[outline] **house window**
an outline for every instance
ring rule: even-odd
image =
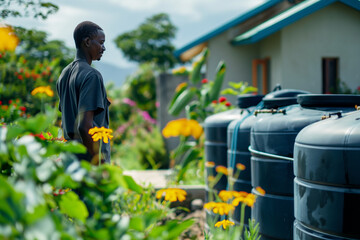
[[[269,66],[269,58],[265,58],[263,59],[254,59],[252,63],[252,86],[258,88],[258,93],[267,94],[268,92],[268,86]],[[259,85],[258,82],[262,82]]]
[[[322,89],[323,93],[327,94],[328,93],[337,93],[339,89],[338,88],[338,78],[339,68],[338,70],[339,63],[339,59],[337,58],[322,58]]]

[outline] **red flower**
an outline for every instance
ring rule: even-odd
[[[231,104],[230,102],[226,102],[225,105],[226,106],[228,107],[232,105]]]
[[[11,104],[12,102],[12,100],[8,100],[10,101],[7,103]]]
[[[219,102],[225,102],[227,100],[226,97],[220,97],[219,100]]]
[[[213,104],[217,104],[217,100],[213,100],[212,102]]]
[[[2,101],[0,101],[0,105],[2,105]]]
[[[208,83],[208,79],[204,78],[205,79],[202,79],[201,83],[203,84]]]
[[[34,134],[30,133],[31,136],[34,136],[42,140],[46,140],[46,139],[43,134],[44,133],[38,134]]]
[[[26,107],[22,106],[20,108],[21,111],[25,112],[26,111]]]
[[[19,75],[17,76],[19,80],[23,80],[23,76],[21,75]]]

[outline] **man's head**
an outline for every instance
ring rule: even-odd
[[[102,54],[105,50],[104,41],[105,43],[105,35],[102,28],[96,24],[92,22],[88,21],[85,21],[78,24],[75,29],[73,35],[75,42],[76,48],[85,50],[87,54],[89,54],[91,58],[91,60],[100,60]]]

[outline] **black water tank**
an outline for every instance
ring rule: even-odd
[[[333,95],[307,94],[298,96],[297,100],[299,104],[295,104],[285,107],[277,109],[271,113],[259,114],[260,119],[255,122],[250,134],[252,155],[251,160],[251,176],[253,191],[257,196],[256,202],[252,211],[252,217],[259,223],[262,239],[293,239],[294,209],[293,154],[295,138],[300,131],[305,127],[315,122],[319,121],[325,116],[353,111],[355,104],[360,103],[360,96],[348,95]],[[266,192],[266,196],[260,196],[254,189],[258,186],[262,187]]]
[[[216,174],[215,170],[216,166],[222,166],[227,167],[227,130],[228,124],[232,121],[236,119],[240,119],[247,115],[249,110],[255,106],[261,101],[264,96],[262,95],[240,95],[237,100],[238,108],[230,110],[216,114],[210,116],[205,119],[204,127],[205,133],[205,161],[215,163],[215,167],[206,169],[206,184],[207,188],[208,186],[207,176],[215,176]],[[227,178],[224,174],[220,180],[213,188],[218,192],[227,188]]]
[[[227,165],[235,171],[237,163],[243,164],[246,168],[236,179],[231,177],[230,180],[234,182],[233,191],[240,191],[251,192],[252,187],[251,182],[251,170],[250,159],[251,155],[248,149],[250,142],[250,131],[255,121],[259,118],[254,115],[254,111],[284,106],[284,105],[296,103],[296,96],[300,94],[309,93],[301,90],[291,89],[285,89],[272,92],[265,96],[260,104],[245,116],[243,118],[232,121],[229,125],[227,131],[228,155],[227,159],[228,161]],[[235,208],[235,211],[231,220],[238,224],[240,223],[240,205]],[[245,224],[247,224],[249,218],[251,218],[251,208],[245,208]],[[271,100],[276,99],[277,105]]]
[[[360,111],[356,111],[345,115],[335,115],[330,118],[311,125],[303,129],[296,138],[294,149],[294,172],[295,176],[294,185],[294,197],[295,219],[294,226],[294,239],[300,240],[301,239],[327,239],[331,240],[350,239],[360,239],[360,229],[359,225],[360,205]],[[356,101],[359,106],[360,101]]]

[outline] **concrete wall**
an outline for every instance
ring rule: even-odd
[[[340,3],[335,3],[308,16],[284,28],[281,32],[281,56],[282,81],[290,88],[294,88],[307,90],[313,93],[322,93],[322,57],[339,57],[339,76],[341,81],[343,81],[354,90],[360,85],[360,13],[349,7]]]
[[[238,82],[242,81],[251,84],[252,59],[257,58],[258,54],[258,49],[255,45],[241,46],[242,47],[232,46],[229,42],[226,33],[224,33],[216,37],[215,37],[209,41],[208,49],[209,49],[210,56],[207,63],[206,76],[210,79],[214,79],[217,67],[220,61],[224,61],[227,67],[223,85],[223,88],[229,88],[228,82]],[[231,97],[227,96],[232,104],[236,104],[236,97]]]
[[[168,107],[175,93],[175,89],[180,83],[184,82],[188,82],[188,76],[177,76],[170,74],[162,73],[157,76],[156,81],[156,95],[159,106],[157,110],[157,124],[161,131],[169,121],[185,117],[185,111],[182,111],[179,116],[173,116],[168,113]],[[166,148],[168,152],[176,148],[179,143],[179,139],[174,137],[169,138],[164,138]]]
[[[282,74],[282,61],[281,36],[281,32],[278,32],[274,34],[265,39],[259,43],[258,43],[260,50],[260,54],[259,58],[265,58],[269,57],[270,58],[269,67],[269,91],[271,91],[277,84],[281,85],[283,89],[285,88],[289,88],[286,81],[284,81]]]

